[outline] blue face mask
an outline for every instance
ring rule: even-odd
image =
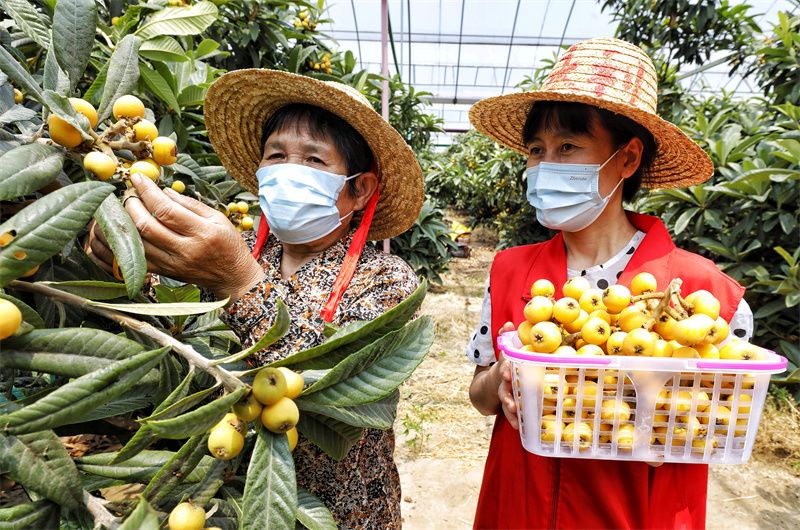
[[[281,242],[292,244],[302,244],[317,240],[331,233],[343,223],[340,223],[354,212],[340,217],[336,203],[346,181],[357,177],[360,173],[349,177],[335,174],[304,165],[289,163],[283,163],[259,168],[256,173],[259,185],[259,200],[262,212],[271,230]]]
[[[526,168],[527,188],[527,199],[536,210],[538,223],[551,229],[572,232],[579,231],[587,227],[599,217],[616,191],[625,179],[620,180],[612,191],[603,198],[599,192],[599,172],[616,154],[618,150],[602,164],[575,164],[540,162],[537,166]]]

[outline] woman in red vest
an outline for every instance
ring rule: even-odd
[[[654,275],[661,290],[675,277],[682,278],[684,293],[706,288],[721,300],[721,316],[730,322],[732,334],[747,339],[752,333],[752,313],[742,298],[744,289],[705,258],[676,248],[661,220],[623,210],[623,201],[630,201],[640,187],[671,188],[700,184],[713,174],[713,165],[703,150],[676,127],[656,115],[656,74],[651,60],[640,48],[616,39],[593,39],[573,45],[559,60],[539,91],[490,98],[477,103],[470,111],[470,121],[481,132],[527,157],[527,197],[536,210],[537,222],[559,232],[547,242],[508,249],[497,254],[492,265],[480,323],[467,349],[467,356],[477,365],[469,396],[476,409],[486,415],[497,415],[475,519],[475,528],[703,528],[705,523],[707,466],[541,457],[528,452],[521,446],[511,385],[511,369],[494,347],[498,333],[513,329],[523,320],[523,309],[530,296],[530,286],[537,278],[549,279],[556,287],[556,298],[568,277],[584,276],[593,287],[604,288],[618,282],[628,285],[635,274],[646,270]]]

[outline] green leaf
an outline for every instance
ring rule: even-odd
[[[44,50],[47,50],[50,46],[49,20],[46,20],[40,12],[30,3],[26,0],[0,0],[0,5],[6,13],[12,17],[17,26],[25,35],[29,37]]]
[[[60,95],[68,95],[70,92],[70,79],[59,65],[53,47],[47,49],[47,54],[45,60],[43,80],[43,87],[48,90],[52,90]]]
[[[115,189],[112,185],[99,182],[83,182],[64,187],[37,200],[0,225],[0,234],[11,232],[17,233],[14,240],[0,250],[0,287],[56,254],[84,228],[99,205]],[[14,254],[26,256],[19,260]]]
[[[48,500],[38,500],[38,501],[21,504],[11,507],[0,509],[0,530],[11,530],[32,529],[47,530],[59,528],[59,521],[60,509],[58,505]]]
[[[159,437],[171,439],[183,439],[203,433],[207,431],[222,419],[225,413],[229,412],[233,404],[237,403],[248,391],[247,387],[242,386],[236,390],[212,401],[207,404],[192,411],[176,417],[145,422]]]
[[[116,259],[124,279],[128,297],[132,299],[139,294],[144,285],[147,272],[147,265],[143,243],[140,235],[132,219],[121,203],[114,195],[109,195],[103,202],[95,213],[94,217],[101,229]]]
[[[127,296],[127,293],[124,284],[97,280],[69,280],[71,281],[55,282],[43,281],[38,283],[66,292],[90,299],[97,300],[103,300],[114,299]]]
[[[160,524],[158,513],[150,506],[146,500],[142,497],[136,507],[130,515],[126,517],[122,524],[117,530],[159,530]]]
[[[396,391],[388,397],[378,401],[350,407],[329,405],[319,398],[319,394],[313,394],[307,397],[300,397],[295,401],[300,411],[313,413],[331,418],[355,427],[365,427],[381,429],[390,429],[395,419],[397,405],[400,393]]]
[[[276,312],[275,322],[259,340],[250,347],[240,352],[224,358],[213,361],[213,364],[217,365],[234,362],[247,358],[252,354],[268,347],[282,338],[288,331],[291,320],[287,309],[282,300],[278,299],[276,306]]]
[[[27,488],[65,507],[73,509],[82,504],[82,490],[77,470],[72,460],[56,435],[51,430],[21,435],[0,434],[0,470],[9,475],[11,479],[22,484]]]
[[[72,378],[85,375],[99,368],[105,367],[113,362],[111,360],[65,353],[41,352],[29,352],[19,351],[4,345],[2,357],[2,367],[7,368],[60,375]]]
[[[63,157],[61,150],[51,146],[35,143],[20,146],[0,156],[0,200],[7,200],[30,194],[53,181],[62,169]]]
[[[112,463],[122,462],[131,458],[145,449],[157,438],[156,434],[146,425],[142,425],[134,435],[118,453],[115,459]],[[154,413],[159,413],[170,407],[174,404],[181,401],[189,392],[196,373],[194,369],[190,368],[189,372],[179,385],[155,408]],[[167,413],[162,417],[173,417],[174,414],[179,414],[183,410],[179,410],[172,413]]]
[[[34,330],[22,336],[10,338],[3,342],[3,347],[22,351],[39,352],[66,353],[85,356],[92,358],[101,358],[115,360],[126,359],[145,350],[142,345],[124,337],[101,330],[88,328],[60,328],[51,329]]]
[[[207,452],[208,432],[201,435],[196,435],[187,440],[178,452],[168,461],[159,470],[147,485],[143,493],[144,498],[157,505],[161,504],[161,501],[193,471]]]
[[[288,438],[282,434],[273,434],[257,423],[256,430],[257,438],[248,469],[242,504],[244,511],[240,520],[240,528],[294,528],[297,510],[297,495],[294,462],[288,444]]]
[[[71,423],[74,418],[82,415],[112,400],[136,384],[151,369],[170,348],[164,347],[158,349],[141,353],[131,358],[122,360],[71,381],[30,405],[0,417],[0,426],[12,433],[26,433],[49,429]]]
[[[92,136],[88,132],[90,128],[90,123],[87,117],[75,110],[70,103],[68,98],[56,92],[46,89],[43,93],[43,98],[51,112],[57,115],[77,129],[84,141],[92,140]]]
[[[139,62],[138,51],[142,40],[134,35],[126,35],[117,45],[111,57],[100,103],[98,110],[98,115],[101,122],[107,118],[111,113],[113,102],[122,95],[129,94],[135,89],[139,75]]]
[[[151,91],[179,116],[181,112],[180,105],[173,91],[166,80],[159,73],[142,62],[140,65],[140,74],[146,85]]]
[[[297,428],[301,434],[335,460],[342,460],[353,446],[360,440],[363,434],[363,428],[352,426],[329,417],[305,411],[300,416]]]
[[[46,106],[40,86],[33,78],[16,60],[6,49],[0,46],[0,71],[6,74],[11,81],[19,88],[23,89],[29,96]]]
[[[151,416],[142,419],[141,421],[146,422],[163,419],[172,418],[182,413],[201,402],[211,394],[220,389],[219,385],[213,385],[213,386],[183,397],[164,407],[160,406]]]
[[[141,46],[139,52],[140,56],[154,61],[171,62],[182,62],[188,60],[185,51],[178,41],[171,36],[162,35],[144,41]]]
[[[228,302],[227,298],[221,301],[197,303],[181,303],[163,304],[143,303],[115,304],[90,301],[88,305],[129,313],[152,316],[164,316],[187,315],[202,314],[212,310],[224,307]]]
[[[41,328],[45,327],[45,323],[39,314],[32,308],[25,303],[9,295],[0,292],[0,299],[5,299],[15,304],[22,314],[23,321],[37,328]],[[9,337],[8,341],[12,341],[14,339]],[[9,342],[5,342],[4,347],[5,345]]]
[[[156,451],[146,450],[123,462],[112,464],[118,453],[114,452],[99,453],[85,456],[75,459],[76,467],[83,472],[102,477],[130,482],[148,483],[165,464],[174,457],[175,453],[171,451]],[[198,482],[203,477],[214,461],[213,457],[206,455],[184,481],[189,482]]]
[[[168,7],[158,11],[149,17],[135,33],[144,40],[163,35],[197,35],[201,33],[217,19],[218,9],[212,2],[202,1],[187,7]]]
[[[337,530],[337,525],[331,513],[319,499],[305,489],[298,488],[297,493],[298,503],[297,520],[306,528],[310,530]]]
[[[434,324],[432,317],[426,315],[398,330],[391,332],[372,344],[349,356],[303,392],[303,396],[311,396],[318,392],[318,402],[330,405],[348,406],[359,405],[380,399],[391,394],[405,381],[422,361],[432,345]]]
[[[87,67],[93,47],[97,21],[96,4],[94,0],[58,0],[54,12],[52,29],[55,54],[59,64],[69,77],[70,81],[70,91],[74,90]]]
[[[427,291],[427,282],[423,280],[419,287],[404,301],[373,320],[358,326],[358,329],[349,333],[338,333],[332,338],[318,346],[310,348],[269,364],[269,366],[291,366],[295,369],[329,368],[348,355],[373,342],[388,332],[402,327],[414,315],[421,305]],[[322,356],[326,357],[321,361],[313,361]]]

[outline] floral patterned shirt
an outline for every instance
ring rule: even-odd
[[[251,359],[260,366],[324,342],[325,323],[319,314],[329,295],[353,235],[352,230],[347,237],[334,244],[287,279],[282,279],[280,273],[282,245],[271,233],[258,260],[267,276],[243,296],[228,307],[222,317],[246,347],[256,342],[273,325],[277,299],[285,302],[292,322],[286,335],[267,349],[256,353]],[[400,528],[400,481],[393,457],[394,435],[393,430],[366,429],[362,437],[341,461],[335,461],[311,443],[301,439],[294,454],[298,485],[317,495],[331,511],[340,528]],[[399,257],[384,253],[368,244],[363,251],[352,279],[335,313],[332,324],[338,327],[357,320],[372,320],[408,297],[418,287],[418,280],[411,268]],[[255,236],[251,231],[245,238],[250,248],[254,246]]]

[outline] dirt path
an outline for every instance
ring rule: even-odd
[[[471,259],[455,259],[441,290],[429,294],[423,307],[424,313],[433,315],[436,320],[436,340],[430,354],[405,385],[395,427],[397,438],[396,455],[402,483],[404,529],[464,529],[471,528],[492,427],[493,418],[484,418],[471,407],[466,392],[474,370],[462,351],[478,319],[484,284],[494,252],[491,234],[477,232],[473,239],[473,253]],[[709,528],[764,529],[785,529],[800,528],[800,421],[797,414],[778,411],[772,407],[762,422],[759,443],[752,459],[746,465],[714,466],[710,469],[707,524]]]

